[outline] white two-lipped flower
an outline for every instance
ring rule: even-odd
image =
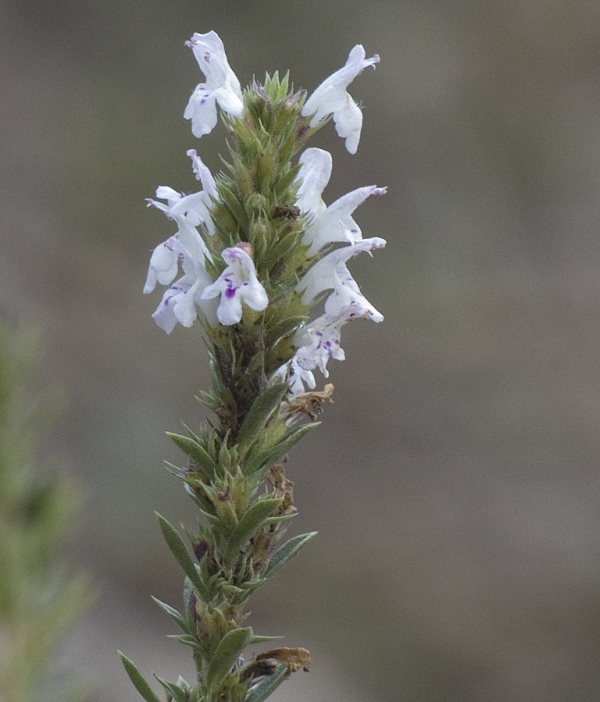
[[[330,152],[317,148],[307,148],[299,158],[300,168],[297,178],[299,184],[297,204],[302,213],[309,216],[310,222],[302,240],[308,247],[307,256],[312,257],[329,244],[337,242],[356,243],[362,239],[362,232],[351,215],[370,195],[384,195],[388,188],[372,185],[358,188],[343,196],[327,207],[322,199],[321,194],[329,181],[332,169],[332,158]]]
[[[207,234],[214,234],[214,225],[211,215],[212,200],[217,198],[216,183],[211,173],[194,150],[186,152],[192,161],[192,168],[197,180],[201,181],[203,190],[186,196],[167,186],[158,186],[155,197],[166,202],[148,199],[148,204],[154,206],[177,224],[178,232],[155,248],[151,256],[144,292],[151,293],[157,284],[169,286],[153,316],[156,322],[165,332],[170,333],[178,322],[189,328],[197,318],[197,307],[201,308],[208,323],[214,326],[218,325],[215,301],[201,299],[202,292],[212,281],[205,268],[205,262],[210,256],[205,243],[197,228],[202,224]],[[181,265],[183,276],[173,283]]]
[[[295,354],[292,359],[278,370],[277,377],[287,377],[292,397],[305,392],[305,386],[312,389],[315,385],[313,370],[318,368],[326,379],[329,375],[327,364],[329,359],[344,360],[345,354],[340,344],[341,329],[347,322],[360,318],[365,318],[375,322],[383,322],[383,316],[362,294],[357,283],[350,274],[346,264],[348,260],[362,252],[368,252],[385,247],[385,240],[375,236],[332,251],[311,267],[298,284],[297,290],[302,293],[302,303],[309,304],[325,291],[331,290],[324,306],[324,314],[300,329],[294,337]]]
[[[226,113],[234,117],[242,117],[244,110],[241,87],[238,78],[230,67],[226,56],[223,43],[216,32],[212,31],[205,34],[194,33],[191,39],[186,43],[192,50],[201,70],[206,78],[206,82],[198,85],[193,92],[184,113],[184,118],[191,120],[192,132],[196,137],[200,137],[211,132],[217,123],[217,104]]]
[[[362,45],[357,45],[351,50],[345,65],[324,81],[307,100],[302,110],[302,116],[311,117],[310,126],[315,127],[322,123],[330,114],[333,118],[337,133],[340,137],[345,139],[345,146],[349,153],[355,154],[359,143],[363,117],[360,108],[346,90],[349,84],[368,66],[374,66],[381,60],[377,54],[368,59]]]
[[[203,223],[209,235],[214,235],[214,225],[210,213],[213,199],[217,198],[216,182],[209,170],[195,150],[187,150],[187,155],[191,158],[193,171],[197,180],[201,181],[203,187],[201,191],[187,195],[178,192],[168,186],[159,186],[156,191],[156,198],[166,200],[166,205],[151,198],[147,199],[148,205],[152,205],[163,212],[168,218],[176,221],[180,227],[183,222],[192,227],[196,227]]]
[[[262,311],[268,306],[268,297],[264,288],[257,278],[254,262],[245,249],[250,245],[243,243],[223,250],[221,256],[228,265],[216,281],[204,289],[202,296],[203,300],[221,297],[216,314],[220,323],[227,326],[235,324],[241,321],[243,311],[242,302],[255,311]]]
[[[152,315],[158,326],[168,334],[172,332],[178,322],[185,327],[190,327],[197,318],[197,307],[201,308],[208,323],[212,326],[218,326],[214,301],[202,298],[202,294],[207,286],[212,282],[204,267],[204,253],[198,241],[199,235],[195,231],[171,237],[154,251],[153,258],[158,257],[158,253],[162,248],[165,264],[171,256],[174,260],[174,266],[157,280],[162,284],[169,284],[177,274],[179,263],[185,274],[166,289],[160,304]],[[152,292],[155,286],[147,281],[144,293]],[[149,282],[152,277],[149,271]]]
[[[345,360],[345,354],[340,345],[340,330],[347,320],[348,314],[343,314],[336,317],[325,314],[311,323],[306,329],[300,331],[296,340],[297,349],[295,356],[297,366],[306,372],[318,368],[326,378],[330,377],[326,367],[329,359]]]
[[[340,307],[333,307],[323,315],[298,331],[294,339],[296,351],[290,362],[283,367],[287,369],[287,378],[292,396],[305,392],[305,386],[313,390],[316,384],[312,371],[318,368],[326,379],[330,376],[327,367],[328,361],[332,358],[340,361],[345,360],[345,353],[341,346],[341,328],[348,322],[361,317],[374,318],[361,312],[353,303]],[[283,376],[283,369],[279,369],[279,375]],[[380,321],[384,318],[379,314],[380,318],[373,321]]]
[[[325,256],[310,268],[297,285],[297,291],[303,293],[301,300],[303,304],[309,304],[323,292],[331,288],[332,292],[325,304],[325,312],[331,315],[339,315],[347,306],[352,306],[355,312],[353,317],[363,316],[379,323],[384,317],[366,299],[361,293],[358,285],[349,272],[345,263],[351,258],[363,252],[368,252],[385,247],[386,241],[378,237],[371,237],[335,250]]]

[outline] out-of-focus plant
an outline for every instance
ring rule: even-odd
[[[170,437],[190,460],[185,467],[170,466],[196,504],[203,524],[187,534],[191,546],[165,518],[158,516],[163,536],[185,575],[183,611],[157,602],[182,632],[174,637],[191,649],[197,676],[193,683],[157,678],[170,702],[263,702],[290,673],[311,665],[307,649],[277,647],[245,659],[246,646],[272,640],[244,625],[248,599],[315,535],[310,532],[279,543],[296,511],[291,483],[284,474],[287,453],[318,424],[315,420],[334,388],[330,385],[316,392],[315,369],[328,378],[327,361],[345,358],[340,343],[341,327],[358,317],[380,322],[384,318],[363,295],[346,266],[354,256],[382,248],[386,241],[377,237],[364,239],[352,214],[370,196],[386,192],[374,185],[358,188],[326,207],[321,195],[331,175],[332,157],[326,150],[304,147],[309,138],[331,118],[349,153],[357,152],[363,114],[346,89],[357,75],[380,60],[377,55],[367,59],[363,46],[354,46],[345,65],[328,78],[307,99],[306,92],[290,90],[287,76],[280,79],[277,73],[243,91],[216,33],[194,34],[189,44],[207,81],[194,89],[184,114],[198,138],[210,132],[218,122],[218,106],[228,134],[227,170],[214,178],[194,149],[187,152],[202,190],[187,196],[161,185],[151,203],[177,225],[177,233],[154,249],[144,292],[152,292],[158,283],[168,287],[153,317],[162,329],[170,334],[178,323],[189,328],[198,319],[210,357],[211,389],[199,398],[216,416],[206,428]],[[146,702],[160,700],[136,665],[122,654],[128,675]],[[311,310],[324,301],[322,313],[311,318]]]
[[[55,421],[58,394],[47,391],[37,396],[32,391],[33,380],[40,357],[40,331],[31,327],[14,327],[0,319],[0,701],[5,702],[45,702],[51,699],[81,701],[85,696],[80,683],[71,678],[63,682],[57,661],[62,638],[91,601],[92,589],[85,576],[71,574],[63,558],[63,550],[79,500],[78,492],[71,478],[49,469],[48,460],[40,451],[40,444]]]

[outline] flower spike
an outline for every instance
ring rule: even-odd
[[[187,531],[188,540],[160,516],[161,533],[185,576],[182,612],[156,601],[184,633],[174,637],[192,648],[196,674],[193,687],[180,677],[174,683],[155,676],[171,700],[227,700],[263,702],[293,672],[310,667],[307,649],[280,647],[257,654],[245,653],[248,646],[269,639],[244,626],[248,598],[301,549],[316,532],[281,540],[296,509],[285,466],[290,449],[319,424],[316,420],[333,394],[332,383],[318,389],[316,375],[329,376],[329,360],[345,360],[340,334],[345,324],[359,318],[380,322],[384,316],[367,300],[347,268],[352,257],[384,247],[386,240],[376,237],[364,239],[353,213],[370,195],[382,195],[386,189],[371,185],[353,190],[327,206],[322,197],[332,172],[332,156],[326,150],[303,147],[313,132],[331,116],[350,153],[357,151],[363,115],[345,89],[357,74],[380,61],[377,56],[367,59],[361,45],[353,49],[344,68],[331,75],[305,103],[305,91],[290,89],[289,76],[270,75],[242,91],[216,32],[197,34],[188,42],[207,80],[196,88],[184,113],[197,137],[210,132],[218,121],[218,109],[224,112],[229,158],[215,178],[194,148],[187,152],[200,192],[185,194],[163,185],[149,203],[177,225],[177,232],[152,251],[144,293],[160,285],[167,287],[152,318],[169,335],[177,325],[198,327],[211,357],[210,389],[198,398],[215,415],[196,433],[168,434],[187,457],[186,464],[170,465],[199,509],[202,523]],[[122,656],[126,672],[143,699],[158,702],[158,698],[133,661]]]

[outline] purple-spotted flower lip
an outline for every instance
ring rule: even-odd
[[[328,116],[332,115],[338,136],[345,139],[345,146],[349,153],[355,154],[359,144],[362,125],[362,111],[346,90],[349,84],[368,66],[374,66],[381,60],[377,54],[367,59],[363,45],[356,45],[350,52],[345,65],[320,84],[306,102],[301,113],[303,117],[310,117],[310,126],[315,127],[321,124]]]
[[[345,313],[337,317],[326,314],[309,324],[299,335],[299,345],[296,351],[295,356],[298,366],[307,372],[318,368],[326,379],[330,376],[327,367],[328,359],[345,360],[345,354],[340,344],[340,329],[349,317]]]
[[[206,83],[200,83],[194,90],[184,112],[184,118],[192,121],[192,132],[197,138],[210,133],[217,123],[217,104],[226,113],[233,117],[240,117],[245,113],[241,88],[238,78],[229,66],[223,43],[216,32],[212,31],[205,34],[195,33],[186,43],[192,50],[200,68],[206,78]]]
[[[325,314],[299,330],[294,339],[296,351],[292,359],[276,372],[277,377],[287,377],[291,397],[305,392],[305,386],[312,390],[317,385],[312,371],[319,369],[325,378],[329,377],[327,366],[329,359],[344,360],[345,354],[340,344],[341,327],[353,318],[347,309],[337,315]]]
[[[221,324],[228,326],[239,323],[242,319],[243,311],[242,302],[255,311],[262,311],[268,306],[268,297],[264,288],[257,278],[255,266],[250,253],[246,250],[249,246],[245,241],[240,244],[223,250],[221,256],[228,265],[216,281],[204,289],[201,299],[206,300],[221,297],[217,311],[217,318]]]

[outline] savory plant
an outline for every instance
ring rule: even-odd
[[[196,504],[203,525],[186,533],[187,541],[164,517],[158,516],[164,539],[185,575],[183,610],[156,601],[182,632],[173,638],[190,647],[198,675],[194,682],[159,680],[168,699],[177,702],[263,702],[291,672],[310,666],[309,652],[302,648],[275,648],[244,659],[245,647],[270,640],[245,625],[245,608],[251,596],[314,536],[314,532],[295,536],[281,544],[290,519],[296,514],[291,484],[283,471],[288,452],[318,424],[315,420],[334,391],[331,384],[318,391],[315,370],[327,378],[329,359],[344,360],[340,331],[346,323],[361,318],[382,322],[383,316],[363,295],[347,267],[353,256],[385,247],[381,237],[364,238],[352,214],[369,196],[385,194],[386,189],[372,185],[357,188],[327,206],[321,197],[332,172],[332,155],[321,148],[305,148],[310,137],[331,119],[350,153],[356,153],[362,128],[362,112],[346,88],[364,69],[380,62],[377,55],[367,59],[363,46],[354,46],[344,66],[328,78],[311,94],[290,90],[288,76],[267,75],[263,85],[255,81],[244,91],[229,65],[221,39],[216,33],[194,34],[188,43],[206,79],[194,89],[184,113],[196,138],[212,132],[220,115],[228,136],[225,170],[214,177],[195,150],[187,151],[200,191],[187,195],[162,185],[148,203],[165,213],[178,230],[152,252],[144,293],[151,293],[158,284],[167,287],[153,317],[166,333],[198,323],[208,350],[212,388],[200,396],[216,418],[197,432],[168,435],[189,458],[185,467],[170,466]],[[133,661],[121,654],[127,673],[146,702],[160,701]]]

